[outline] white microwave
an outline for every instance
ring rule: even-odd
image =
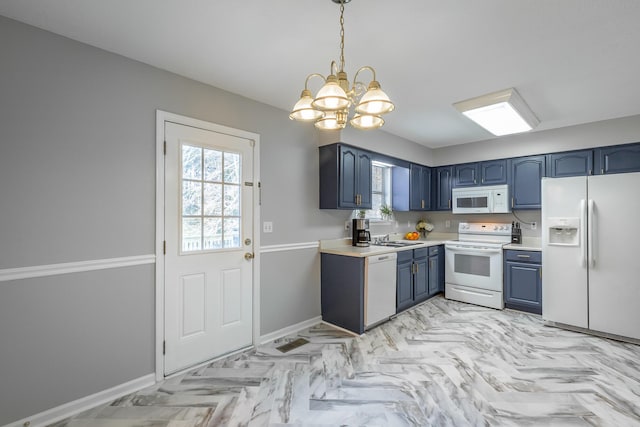
[[[495,186],[469,187],[465,188],[454,188],[452,191],[452,213],[457,214],[496,213],[506,213],[510,212],[508,185],[497,185]]]

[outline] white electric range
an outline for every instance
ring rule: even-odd
[[[503,246],[511,241],[512,225],[507,223],[475,223],[461,222],[458,227],[458,240],[445,242],[445,298],[498,309],[504,309],[503,292]]]

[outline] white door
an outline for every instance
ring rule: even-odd
[[[626,173],[622,174],[593,176],[589,177],[589,198],[593,203],[590,215],[591,246],[593,250],[590,255],[589,284],[589,329],[639,339],[640,339],[640,311],[637,306],[640,299],[640,267],[637,254],[637,243],[640,239],[640,229],[637,224],[640,207],[640,198],[637,193],[640,186],[640,173]]]
[[[584,176],[561,178],[542,178],[542,266],[543,270],[542,285],[542,315],[545,320],[584,328],[588,328],[588,300],[586,227],[587,180]],[[559,218],[572,218],[578,221],[580,231],[578,246],[550,244],[550,233],[559,232],[552,226],[558,223]]]
[[[165,221],[164,228],[166,244],[165,267],[165,374],[169,374],[252,344],[252,303],[253,281],[252,273],[253,237],[253,140],[193,127],[165,122],[166,149],[165,162]]]

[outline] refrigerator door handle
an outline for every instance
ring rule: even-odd
[[[586,200],[582,199],[580,203],[581,221],[581,236],[580,236],[582,248],[580,259],[580,266],[584,269],[587,265],[587,211]]]
[[[594,267],[596,262],[594,250],[594,224],[595,220],[594,215],[594,201],[591,199],[589,199],[588,204],[588,247],[589,267]]]

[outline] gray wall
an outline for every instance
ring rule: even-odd
[[[441,148],[433,150],[433,166],[512,157],[573,150],[577,149],[629,143],[640,141],[640,115],[584,124],[564,128],[507,136],[486,141]]]
[[[351,213],[317,210],[319,136],[311,126],[289,121],[287,112],[13,21],[0,16],[0,130],[0,269],[148,254],[155,252],[155,112],[159,109],[261,134],[262,220],[274,221],[274,233],[262,234],[262,245],[297,243],[342,236],[343,222]],[[154,275],[152,266],[0,282],[0,425],[16,420],[154,372]],[[261,335],[319,316],[319,257],[314,249],[264,254],[261,274]]]

